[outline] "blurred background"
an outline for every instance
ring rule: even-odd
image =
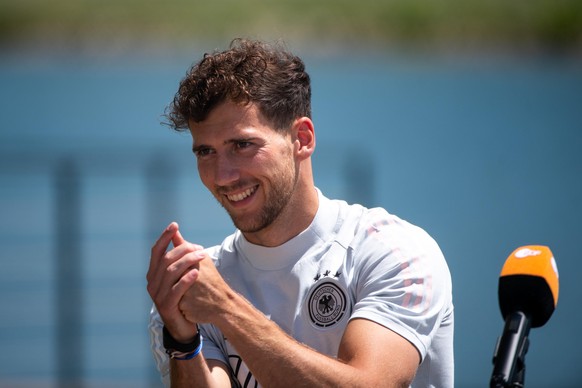
[[[187,134],[176,134],[162,124],[164,111],[188,67],[206,52],[225,47],[237,36],[283,41],[304,59],[313,81],[313,108],[318,144],[315,160],[316,183],[326,195],[383,208],[428,230],[440,244],[452,271],[456,312],[456,387],[488,387],[495,343],[503,328],[497,297],[498,276],[505,260],[516,247],[532,244],[548,245],[554,253],[561,275],[559,305],[547,325],[531,330],[525,382],[528,387],[574,387],[582,384],[576,335],[582,314],[578,304],[582,296],[580,251],[582,208],[582,2],[575,0],[439,0],[208,1],[115,0],[0,0],[0,387],[155,387],[161,385],[150,355],[146,324],[151,302],[144,288],[150,248],[159,233],[172,219],[179,222],[187,239],[208,246],[217,243],[234,228],[227,217],[199,182]]]

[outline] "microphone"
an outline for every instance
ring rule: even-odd
[[[550,318],[557,304],[559,290],[559,276],[555,260],[552,253],[547,246],[531,246],[518,247],[507,259],[502,269],[499,281],[498,294],[501,313],[505,323],[503,333],[498,339],[493,359],[494,368],[490,382],[490,387],[523,387],[525,371],[525,356],[529,347],[528,335],[531,327],[539,327],[544,325]]]

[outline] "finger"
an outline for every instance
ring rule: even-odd
[[[197,268],[190,268],[180,279],[174,286],[172,289],[172,294],[177,297],[176,304],[179,310],[183,313],[185,301],[184,299],[186,294],[190,291],[192,287],[200,277],[200,270]]]
[[[173,235],[172,240],[174,247],[181,245],[187,241],[182,237],[182,236],[179,230],[180,229],[177,229],[175,234]]]
[[[175,222],[171,222],[168,226],[162,233],[152,248],[152,256],[160,257],[164,254],[168,247],[173,237],[179,228],[178,224]]]
[[[198,268],[192,268],[186,272],[174,286],[172,291],[176,293],[177,299],[178,304],[181,299],[194,283],[199,278],[200,272]]]
[[[190,270],[195,268],[199,268],[199,263],[206,258],[206,253],[200,249],[195,250],[187,252],[181,255],[180,259],[176,260],[169,264],[164,274],[166,279],[164,281],[167,285],[172,286],[176,283]],[[175,250],[181,248],[181,245],[179,248],[175,248]]]
[[[184,256],[188,255],[195,252],[203,251],[204,248],[200,245],[192,243],[185,241],[185,242],[172,249],[168,250],[162,258],[166,261],[166,265],[169,265],[174,262],[180,260]]]
[[[166,252],[169,245],[173,236],[178,229],[178,223],[172,222],[162,233],[154,245],[152,246],[151,251],[150,261],[148,271],[146,277],[149,281],[158,272],[158,268],[161,260],[160,260]]]
[[[162,288],[154,301],[161,315],[172,319],[173,320],[180,320],[181,316],[179,312],[179,302],[188,290],[198,278],[199,274],[199,270],[195,268],[191,268],[185,273],[174,283],[168,288]]]
[[[204,259],[207,254],[203,251],[203,247],[199,245],[186,242],[168,251],[160,258],[156,260],[153,258],[146,278],[148,281],[148,290],[151,290],[150,294],[157,294],[159,290],[169,290],[188,269],[196,267],[200,261]]]
[[[165,303],[167,306],[178,307],[180,301],[185,294],[192,285],[198,279],[199,273],[199,269],[191,269],[181,277],[172,287],[169,291],[166,297]]]
[[[190,250],[197,246],[188,243],[175,248],[166,254],[163,259],[159,260],[161,264],[153,269],[149,275],[148,282],[148,291],[155,302],[165,300],[167,295],[172,292],[172,289],[189,270],[199,267],[199,262],[203,260],[206,256],[205,252],[202,249]]]

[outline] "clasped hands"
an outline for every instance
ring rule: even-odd
[[[196,323],[203,323],[214,322],[224,305],[227,292],[229,288],[216,269],[212,260],[200,245],[194,244],[185,240],[180,233],[178,224],[173,222],[166,228],[152,248],[150,262],[147,277],[147,289],[166,327],[177,341],[186,343],[191,341],[196,334]],[[171,242],[173,248],[168,250]]]

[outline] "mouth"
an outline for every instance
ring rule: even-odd
[[[240,202],[253,195],[256,191],[258,187],[258,185],[247,189],[239,193],[227,195],[225,195],[227,199],[231,202],[235,203]]]

